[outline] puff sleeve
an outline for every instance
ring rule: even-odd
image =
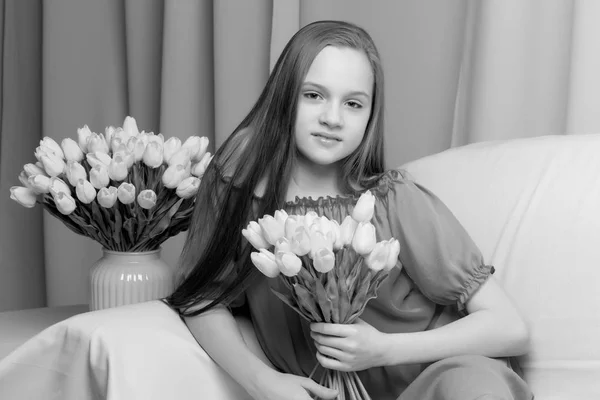
[[[387,195],[387,210],[391,233],[400,242],[401,248],[399,258],[409,276],[425,296],[435,303],[443,305],[456,304],[460,310],[464,310],[465,304],[470,297],[494,271],[493,267],[485,264],[482,254],[464,228],[443,202],[429,190],[408,178],[407,173],[396,170],[392,172]]]

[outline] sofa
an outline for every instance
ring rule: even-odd
[[[527,320],[532,332],[532,351],[519,362],[537,400],[573,400],[600,399],[600,134],[549,136],[477,143],[452,149],[402,165],[415,180],[436,193],[460,220],[484,254],[486,261],[496,267],[496,276]],[[180,318],[159,300],[76,315],[50,326],[0,360],[0,399],[191,399],[242,400],[251,399],[198,345]],[[250,346],[258,346],[249,321],[239,319],[241,329]]]

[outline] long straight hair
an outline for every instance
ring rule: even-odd
[[[297,151],[293,131],[301,86],[314,59],[321,50],[327,46],[355,49],[364,52],[370,63],[374,77],[372,108],[364,137],[359,147],[342,162],[342,184],[346,193],[356,193],[357,188],[370,187],[384,171],[383,117],[384,89],[382,65],[377,49],[368,33],[354,24],[338,21],[317,21],[299,30],[287,44],[274,67],[260,96],[248,114],[216,152],[203,177],[197,196],[192,221],[179,263],[178,287],[165,301],[183,316],[195,316],[219,304],[228,305],[245,291],[259,273],[249,262],[251,247],[243,238],[241,231],[249,221],[283,208],[291,172],[297,156]],[[260,199],[254,192],[260,180],[265,178],[269,188]]]

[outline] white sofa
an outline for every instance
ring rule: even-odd
[[[453,149],[403,165],[416,180],[432,190],[446,203],[464,225],[483,252],[488,262],[496,266],[496,275],[527,319],[532,329],[533,351],[520,361],[537,400],[575,400],[600,399],[600,134],[592,135],[549,136],[526,139],[480,143]],[[77,315],[46,329],[0,361],[0,399],[7,399],[172,399],[244,400],[250,398],[210,358],[197,344],[179,317],[157,300],[145,303]]]

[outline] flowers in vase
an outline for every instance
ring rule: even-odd
[[[165,139],[163,135],[138,130],[136,120],[128,115],[120,127],[108,126],[103,133],[92,132],[87,125],[77,130],[77,139],[66,138],[60,144],[48,137],[43,138],[34,153],[37,162],[26,163],[19,177],[22,186],[11,186],[11,198],[28,209],[40,204],[51,214],[76,233],[90,238],[100,243],[105,249],[117,251],[142,251],[155,250],[168,238],[188,229],[191,215],[202,176],[213,156],[207,150],[210,141],[206,137],[190,136],[183,142],[177,137]]]
[[[243,235],[257,251],[251,253],[251,261],[256,268],[267,277],[281,280],[286,291],[273,290],[276,296],[310,322],[325,322],[351,325],[361,315],[368,301],[376,296],[378,288],[394,267],[402,268],[399,260],[400,244],[395,238],[377,242],[375,226],[369,221],[373,218],[375,197],[367,190],[360,197],[351,214],[340,223],[311,211],[303,215],[289,215],[283,210],[276,210],[273,216],[266,215],[256,221],[252,221],[241,231]],[[348,399],[365,400],[370,398],[355,372],[326,371],[320,383],[340,389]]]

